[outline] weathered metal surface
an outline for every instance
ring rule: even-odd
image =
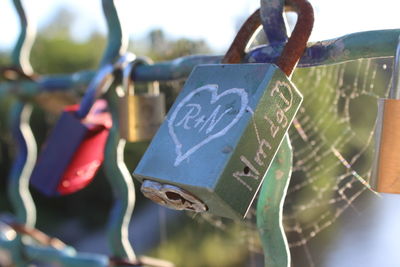
[[[286,135],[268,171],[265,176],[263,184],[261,188],[257,204],[257,211],[256,215],[257,223],[257,227],[259,231],[264,252],[265,266],[272,267],[290,267],[290,253],[286,237],[282,223],[282,216],[284,202],[290,180],[292,167],[292,149],[288,135]]]
[[[297,16],[297,21],[293,31],[289,39],[283,48],[281,56],[277,59],[276,64],[288,77],[290,77],[297,65],[305,50],[314,25],[314,13],[312,5],[306,0],[287,0],[286,3],[289,8],[296,12]]]
[[[250,15],[242,25],[231,44],[226,53],[221,61],[222,64],[237,64],[242,62],[244,57],[246,53],[246,48],[250,41],[257,30],[261,25],[260,10],[258,9]]]
[[[156,135],[135,171],[134,176],[140,180],[150,180],[179,187],[200,199],[207,207],[209,212],[227,217],[237,218],[245,215],[262,181],[263,176],[274,156],[301,102],[302,97],[286,77],[276,66],[269,64],[230,64],[226,65],[208,65],[198,66],[191,75],[169,113],[167,118]]]

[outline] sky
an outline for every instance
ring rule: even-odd
[[[141,39],[150,29],[161,28],[172,38],[186,37],[206,40],[208,44],[217,51],[225,51],[234,37],[237,26],[237,21],[250,14],[259,6],[260,0],[204,0],[200,1],[186,0],[116,0],[121,12],[121,17],[130,36],[134,39]],[[312,41],[324,40],[344,35],[350,33],[369,30],[382,29],[400,28],[400,20],[399,16],[400,0],[308,0],[313,4],[315,15],[314,31],[311,37]],[[105,33],[106,27],[102,15],[101,0],[39,0],[33,1],[23,0],[29,17],[39,28],[52,20],[56,10],[61,7],[66,7],[76,13],[77,20],[73,23],[73,32],[76,39],[83,40],[94,28]],[[8,49],[12,47],[17,37],[19,30],[18,21],[12,5],[12,0],[2,0],[0,6],[0,49]]]

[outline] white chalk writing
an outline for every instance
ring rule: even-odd
[[[177,166],[184,160],[214,139],[218,138],[225,135],[239,120],[243,115],[248,104],[248,94],[243,88],[232,88],[224,91],[220,94],[217,93],[218,89],[218,85],[212,84],[208,84],[194,90],[183,98],[176,107],[172,113],[168,121],[168,127],[169,133],[175,145],[175,150],[177,155],[173,166]],[[219,127],[220,131],[214,130],[216,126],[221,124],[223,117],[234,109],[230,107],[221,112],[222,106],[221,104],[216,106],[212,111],[210,115],[202,114],[203,109],[203,105],[211,106],[225,97],[230,101],[232,101],[232,96],[236,97],[239,101],[238,111],[234,113],[235,115],[232,120],[229,121]],[[183,145],[179,139],[177,133],[177,129],[184,129],[187,134],[192,134],[194,129],[198,133],[203,133],[204,137],[200,142],[193,144],[184,151]],[[193,97],[203,92],[207,92],[211,93],[211,100],[207,103],[193,103]],[[177,121],[177,116],[183,114],[183,117]],[[210,110],[209,108],[203,110]]]

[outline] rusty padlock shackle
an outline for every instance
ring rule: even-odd
[[[295,11],[298,15],[297,23],[276,64],[287,76],[290,76],[302,55],[303,54],[313,27],[314,19],[313,9],[310,3],[306,0],[286,0],[286,11]],[[260,10],[258,9],[250,16],[242,26],[236,36],[230,47],[221,62],[221,63],[228,64],[242,63],[241,62],[245,54],[245,48],[256,30],[262,25],[260,15]]]
[[[124,97],[130,96],[135,94],[134,79],[134,73],[137,66],[142,65],[150,65],[154,63],[150,58],[146,57],[138,57],[133,60],[127,64],[125,66],[122,70],[123,74],[122,83],[123,88],[126,90]],[[160,93],[159,88],[159,83],[160,82],[156,81],[151,82],[153,83],[152,90],[147,91],[151,94],[157,95]]]

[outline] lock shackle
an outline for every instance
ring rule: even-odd
[[[277,66],[288,76],[290,76],[302,55],[307,45],[307,42],[312,31],[314,20],[314,15],[312,5],[306,0],[286,0],[286,11],[295,11],[298,15],[297,22],[293,31],[281,54],[276,63]],[[240,63],[245,55],[245,49],[248,43],[251,39],[254,33],[262,24],[260,13],[260,9],[258,9],[247,19],[240,29],[230,47],[221,62],[221,63],[230,64]]]
[[[124,68],[128,62],[130,62],[136,58],[135,54],[130,53],[126,53],[119,58],[114,64],[106,64],[101,67],[97,72],[89,84],[87,89],[81,101],[80,106],[78,111],[76,111],[76,115],[78,118],[82,118],[86,117],[94,103],[97,98],[106,92],[114,80],[114,71],[120,70]]]
[[[111,64],[106,64],[100,68],[93,78],[89,84],[87,89],[81,101],[79,108],[74,115],[81,119],[87,116],[95,101],[101,94],[104,90],[110,86],[114,79],[114,75],[113,74],[114,70],[114,66]]]
[[[392,99],[400,99],[400,35],[398,41],[393,64],[392,79],[392,81],[389,93],[389,98]]]
[[[149,65],[153,64],[153,62],[150,58],[146,57],[137,57],[132,61],[127,64],[126,65],[123,69],[123,78],[122,85],[125,90],[126,90],[125,95],[126,96],[131,96],[135,94],[134,79],[135,75],[134,74],[136,67],[140,66],[141,65]],[[158,95],[160,94],[158,81],[154,81],[152,87],[149,87],[150,90],[147,92],[150,94]]]

